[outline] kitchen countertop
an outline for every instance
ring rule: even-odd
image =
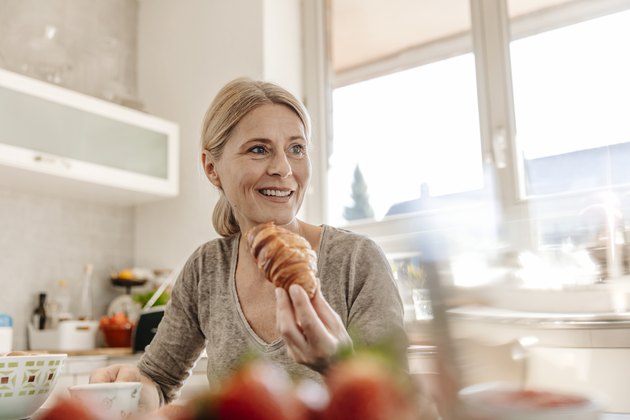
[[[484,306],[465,306],[449,310],[448,313],[453,316],[497,322],[550,328],[619,328],[630,327],[630,312],[573,313],[559,313],[516,311],[507,309]]]
[[[130,356],[134,354],[130,347],[109,347],[107,348],[100,348],[85,350],[47,350],[46,353],[59,353],[66,354],[70,357],[71,356],[111,356],[115,357],[122,356]]]
[[[519,339],[526,336],[532,336],[537,337],[539,345],[543,346],[560,347],[602,349],[630,349],[630,312],[572,313],[558,313],[518,311],[486,306],[462,306],[448,311],[452,334],[454,338],[478,337],[481,331],[485,341],[492,342],[505,342]]]

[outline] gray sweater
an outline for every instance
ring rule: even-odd
[[[163,319],[151,344],[146,350],[138,364],[140,371],[153,379],[160,386],[164,403],[174,399],[205,345],[208,358],[207,376],[211,387],[217,387],[223,379],[232,372],[246,353],[253,351],[282,366],[293,376],[321,381],[321,374],[293,361],[288,355],[282,338],[268,344],[257,336],[248,323],[242,311],[236,294],[235,274],[240,234],[212,240],[198,248],[186,262],[175,285]],[[393,339],[405,364],[406,336],[404,331],[402,303],[388,263],[379,247],[370,239],[344,230],[323,225],[318,254],[318,270],[323,296],[340,316],[356,344],[369,344]]]

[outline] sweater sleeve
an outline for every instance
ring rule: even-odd
[[[349,311],[348,320],[348,331],[359,345],[385,345],[393,351],[401,367],[408,370],[407,351],[408,340],[404,327],[402,301],[388,261],[380,248],[371,239],[363,238],[355,246],[352,253],[349,267],[348,300]]]
[[[151,343],[146,349],[138,364],[139,371],[153,380],[159,387],[162,394],[161,399],[164,403],[168,403],[177,397],[180,389],[198,358],[204,346],[205,338],[199,324],[198,309],[198,288],[199,280],[198,259],[199,250],[189,258],[184,266],[173,288],[171,297],[165,309],[164,316],[160,323],[156,334]]]

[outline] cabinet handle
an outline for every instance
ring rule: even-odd
[[[59,158],[45,155],[38,154],[33,157],[33,158],[35,162],[51,164],[52,165],[60,165],[69,170],[72,166],[70,162],[64,159]]]

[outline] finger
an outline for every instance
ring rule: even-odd
[[[296,321],[291,301],[285,290],[281,288],[275,288],[276,300],[276,325],[278,330],[288,346],[295,346],[303,349],[306,345],[306,341]]]
[[[295,347],[289,346],[287,345],[286,350],[287,348],[287,355],[296,362],[299,363],[304,363],[306,360],[305,356],[301,350]]]
[[[95,370],[90,376],[89,383],[118,382],[135,382],[139,380],[139,375],[135,368],[130,368],[127,366],[119,364]]]
[[[114,382],[116,378],[118,370],[115,366],[104,368],[100,368],[93,371],[89,378],[89,383],[105,383]]]
[[[289,291],[294,310],[295,317],[303,332],[307,339],[311,341],[326,337],[329,333],[326,327],[320,319],[313,306],[305,290],[300,286],[294,284],[290,286]]]
[[[141,380],[140,375],[138,370],[134,367],[127,367],[123,366],[125,367],[120,368],[118,374],[116,378],[116,382],[137,382]]]

